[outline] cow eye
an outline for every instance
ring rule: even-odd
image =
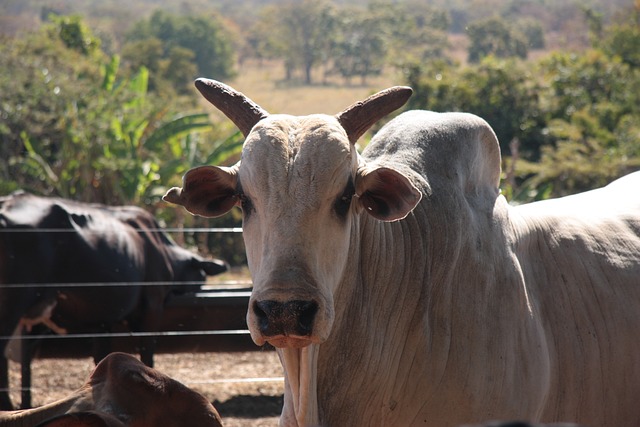
[[[343,192],[336,200],[334,204],[334,209],[336,213],[339,218],[344,218],[347,214],[350,207],[352,198],[355,194],[355,190],[351,181],[350,180]]]
[[[238,193],[238,197],[239,197],[241,203],[241,207],[244,215],[247,216],[252,212],[254,211],[253,205],[250,198],[248,197],[243,193]]]

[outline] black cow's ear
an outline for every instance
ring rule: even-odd
[[[404,218],[414,209],[421,199],[422,194],[402,173],[389,168],[381,167],[372,169],[359,169],[356,179],[356,195],[359,205],[369,214],[375,218],[384,221],[396,221]]]
[[[199,265],[202,269],[208,276],[212,276],[223,273],[229,269],[229,267],[227,263],[221,260],[212,260],[210,261],[198,261]]]
[[[239,163],[232,167],[203,166],[189,170],[183,178],[183,188],[175,187],[170,189],[163,198],[164,201],[184,206],[192,214],[208,217],[215,217],[223,215],[238,203],[239,198],[236,191],[237,181],[237,172]]]

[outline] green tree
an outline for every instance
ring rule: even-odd
[[[602,37],[604,25],[603,22],[603,17],[602,13],[598,12],[587,6],[582,6],[582,10],[584,14],[585,19],[588,26],[590,35],[594,42],[598,40]]]
[[[553,118],[569,119],[573,114],[586,108],[592,111],[600,104],[605,102],[615,106],[619,111],[614,114],[609,129],[613,128],[621,116],[630,112],[638,110],[638,69],[623,63],[619,57],[611,57],[599,50],[590,50],[582,54],[564,53],[554,53],[540,62],[540,66],[548,85],[549,110]]]
[[[123,65],[132,73],[143,67],[153,71],[149,77],[149,89],[158,92],[165,90],[170,83],[165,81],[164,76],[164,71],[162,68],[164,64],[164,50],[163,43],[160,39],[153,37],[137,40],[125,43],[121,50],[121,54]]]
[[[335,69],[349,84],[353,77],[359,77],[364,85],[368,76],[381,74],[386,58],[388,39],[385,35],[383,17],[373,15],[362,10],[355,8],[347,13],[341,13],[337,19],[337,33],[331,52]]]
[[[508,25],[504,19],[498,17],[494,17],[489,19],[473,23],[469,25],[467,32],[470,41],[470,45],[468,49],[468,60],[471,62],[478,62],[485,56],[492,55],[502,58],[513,57],[526,58],[528,54],[527,41],[523,34]]]
[[[6,161],[0,162],[0,179],[7,190],[25,187],[40,190],[40,184],[47,177],[32,173],[17,163],[24,154],[25,147],[23,141],[26,136],[48,164],[54,163],[65,133],[64,121],[66,112],[69,108],[82,108],[86,95],[94,84],[100,84],[101,78],[99,64],[79,51],[68,48],[60,38],[50,36],[49,27],[45,27],[42,31],[26,35],[19,39],[6,37],[0,44],[0,92],[2,96],[0,103],[0,156]]]
[[[193,16],[195,15],[183,16],[173,15],[158,9],[149,19],[137,23],[127,37],[127,43],[123,49],[123,59],[129,63],[150,67],[154,65],[160,65],[160,74],[178,86],[183,87],[185,83],[184,75],[193,70],[193,74],[187,80],[192,81],[198,75],[219,79],[227,79],[235,75],[234,66],[235,59],[228,33],[219,19],[215,17]],[[156,44],[155,40],[159,40],[162,48],[162,60],[168,60],[167,64],[162,65],[156,54]],[[177,69],[189,63],[189,60],[195,62],[196,70],[188,66],[183,72],[177,73]],[[153,55],[147,57],[143,48],[147,45],[154,48]],[[153,63],[144,63],[145,58]]]
[[[330,48],[333,44],[334,30],[336,21],[334,8],[328,1],[304,0],[300,1],[291,1],[274,6],[261,18],[268,20],[268,24],[261,27],[269,29],[270,34],[264,36],[269,38],[275,54],[284,60],[287,78],[291,77],[293,70],[299,68],[303,69],[304,81],[307,85],[312,83],[312,71],[315,66],[328,60]]]
[[[633,67],[640,67],[640,0],[636,0],[634,6],[624,9],[620,16],[613,25],[606,29],[603,36],[595,41],[595,46],[601,49],[608,55],[614,57],[619,57],[625,63]]]
[[[218,134],[210,141],[214,127],[206,114],[176,115],[177,103],[171,105],[148,90],[149,71],[142,66],[134,76],[119,76],[119,61],[116,55],[106,62],[103,54],[90,58],[43,31],[20,39],[11,39],[0,47],[0,89],[3,93],[0,115],[3,119],[0,125],[1,153],[7,161],[0,164],[0,176],[3,192],[21,188],[44,194],[54,194],[79,200],[121,204],[157,200],[166,187],[169,177],[179,176],[190,167],[208,160],[207,156],[229,154],[228,150],[238,149],[238,138],[231,140]],[[228,141],[226,146],[218,147],[220,141]],[[214,149],[204,154],[204,146]]]
[[[192,50],[179,46],[175,46],[169,50],[168,54],[162,66],[163,76],[167,81],[172,82],[176,85],[179,93],[186,94],[193,94],[193,76],[197,74],[196,53]]]
[[[488,57],[479,64],[460,69],[443,61],[435,61],[428,64],[414,64],[404,69],[408,85],[414,89],[414,95],[409,102],[409,107],[437,111],[460,111],[473,113],[487,120],[496,133],[503,153],[508,155],[511,151],[510,143],[516,139],[519,143],[519,153],[528,159],[535,160],[539,155],[540,146],[545,140],[542,131],[544,117],[538,95],[540,89],[528,68],[512,60],[499,60]]]
[[[124,204],[139,204],[144,201],[155,200],[166,190],[165,179],[171,176],[182,174],[198,160],[194,152],[197,148],[192,136],[195,132],[210,131],[212,126],[207,114],[174,115],[164,106],[150,98],[147,91],[148,71],[144,67],[129,80],[113,83],[118,65],[113,63],[105,69],[103,84],[93,89],[83,108],[71,108],[66,110],[64,117],[65,132],[61,140],[55,162],[47,162],[31,144],[26,133],[23,139],[27,154],[23,160],[30,169],[39,171],[52,191],[59,195],[84,200]]]
[[[640,168],[640,69],[622,62],[618,56],[611,57],[598,50],[591,50],[581,54],[554,54],[541,62],[544,78],[550,84],[543,95],[547,101],[550,119],[546,128],[550,144],[544,148],[539,164],[535,165],[534,174],[522,186],[535,197],[548,196],[559,196],[587,190],[603,185],[612,180]],[[616,29],[603,29],[605,33]]]
[[[534,199],[563,196],[603,186],[617,178],[640,168],[640,128],[636,117],[627,116],[623,121],[623,126],[612,131],[601,126],[601,119],[585,110],[574,113],[569,121],[557,119],[550,121],[548,131],[555,144],[545,146],[539,163],[532,170],[536,173],[521,185],[523,193]]]
[[[526,39],[528,47],[532,49],[543,49],[546,44],[544,34],[544,29],[540,22],[535,20],[529,19],[521,19],[518,23],[518,27],[520,27],[522,32]]]
[[[450,23],[449,14],[443,10],[437,9],[418,1],[412,1],[405,3],[382,1],[377,1],[370,4],[367,12],[373,16],[379,16],[380,27],[378,31],[384,34],[388,47],[386,54],[385,63],[400,66],[406,62],[430,60],[444,58],[444,52],[449,46],[447,34]]]
[[[66,16],[49,14],[49,19],[53,24],[48,26],[48,31],[52,36],[60,39],[70,49],[75,50],[86,56],[92,56],[100,51],[100,39],[95,36],[79,15]]]
[[[149,77],[149,90],[155,92],[169,94],[176,92],[180,94],[192,94],[193,80],[198,73],[195,58],[195,54],[192,50],[177,46],[172,47],[166,53],[162,40],[153,37],[125,43],[122,49],[122,57],[129,70],[137,70],[143,67],[153,71]]]

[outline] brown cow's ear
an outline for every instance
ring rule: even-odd
[[[360,169],[356,179],[356,196],[359,204],[369,214],[375,218],[384,221],[394,221],[403,219],[413,210],[421,199],[422,194],[404,175],[392,169],[382,167],[370,170]]]
[[[170,189],[163,198],[164,201],[184,206],[187,210],[193,214],[206,217],[215,217],[223,215],[236,205],[239,199],[236,192],[238,164],[230,168],[213,166],[205,166],[194,168],[188,171],[183,178],[183,188],[175,187]]]
[[[374,124],[383,117],[403,106],[411,96],[413,92],[410,87],[396,86],[384,90],[377,93],[360,102],[355,103],[337,115],[336,117],[346,132],[351,144],[355,144],[360,137]]]

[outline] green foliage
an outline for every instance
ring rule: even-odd
[[[619,56],[610,56],[599,50],[590,50],[581,55],[556,53],[540,62],[541,68],[548,83],[547,104],[550,119],[545,130],[551,143],[544,149],[536,174],[522,185],[529,188],[549,187],[551,196],[565,195],[594,188],[640,168],[640,69],[622,62]],[[617,26],[606,31],[618,32]],[[607,34],[607,37],[616,38],[615,34]]]
[[[502,153],[509,154],[511,150],[510,142],[517,139],[520,145],[520,152],[529,159],[536,159],[539,155],[540,144],[544,141],[541,132],[541,125],[544,119],[538,96],[539,89],[530,71],[525,67],[512,60],[499,60],[489,57],[479,64],[460,69],[442,61],[434,62],[424,66],[417,64],[406,68],[407,83],[414,89],[414,95],[409,102],[409,108],[439,111],[460,111],[473,113],[485,119],[493,128],[500,142]]]
[[[153,89],[161,86],[160,81],[164,80],[178,88],[179,92],[185,92],[185,85],[199,75],[219,79],[226,79],[234,76],[234,53],[228,36],[228,32],[217,18],[198,15],[178,16],[158,10],[147,20],[140,21],[127,36],[127,43],[123,48],[123,59],[133,67],[145,66],[157,71]]]
[[[544,29],[540,22],[536,20],[530,19],[521,19],[517,24],[526,39],[528,48],[531,49],[543,49],[546,44],[544,34]]]
[[[385,43],[389,46],[387,51],[381,53],[385,63],[389,63],[397,66],[404,63],[414,61],[423,61],[431,59],[441,59],[445,57],[445,51],[449,46],[446,33],[450,24],[449,15],[442,10],[434,8],[418,1],[414,1],[403,4],[394,3],[386,1],[372,2],[367,13],[374,15],[381,15],[384,19],[381,23],[378,31],[385,35]]]
[[[23,168],[17,162],[25,153],[24,140],[30,141],[31,145],[49,165],[54,162],[65,132],[65,114],[71,108],[84,108],[86,95],[91,87],[101,83],[100,68],[92,60],[76,50],[68,49],[60,39],[51,37],[46,31],[28,35],[21,39],[6,39],[0,45],[0,92],[2,96],[0,103],[0,156],[6,161],[0,162],[0,179],[12,187],[17,186],[38,189],[47,176],[34,173],[32,169]]]
[[[148,202],[158,199],[166,189],[166,180],[183,173],[198,160],[194,152],[198,148],[191,138],[195,132],[210,131],[212,127],[207,115],[201,114],[171,117],[169,111],[154,102],[147,93],[148,71],[144,67],[129,80],[119,82],[110,89],[94,90],[84,109],[67,110],[65,115],[66,133],[62,141],[62,149],[52,175],[47,169],[47,175],[55,178],[47,180],[57,193],[67,197],[97,200],[120,204]],[[173,161],[164,161],[165,157]],[[111,67],[112,72],[118,71]]]
[[[378,75],[389,65],[399,65],[411,60],[424,60],[428,58],[442,58],[448,45],[446,35],[449,19],[447,14],[418,2],[400,4],[386,0],[373,1],[366,8],[357,6],[339,7],[327,1],[318,2],[307,0],[300,2],[289,2],[266,7],[255,25],[249,30],[248,43],[257,58],[282,58],[286,71],[286,80],[292,80],[296,71],[302,70],[305,85],[312,83],[312,69],[322,66],[326,75],[339,74],[349,85],[353,78],[360,78],[360,83],[365,84],[368,77]]]
[[[620,132],[611,132],[600,126],[601,119],[584,110],[574,114],[569,122],[557,119],[553,120],[549,123],[549,132],[557,143],[544,147],[541,161],[537,166],[538,172],[522,185],[529,190],[529,194],[539,198],[538,192],[542,187],[547,189],[547,196],[563,196],[603,186],[617,178],[640,168],[640,152],[638,141],[640,137],[640,126],[636,125],[634,130],[627,128],[623,133],[631,130],[635,135],[635,141],[630,144],[622,138]]]
[[[92,56],[100,51],[100,41],[92,32],[79,15],[63,16],[59,16],[51,14],[48,19],[52,22],[48,30],[52,36],[59,38],[69,49],[75,50],[86,56]]]
[[[228,138],[217,135],[213,142],[196,137],[196,133],[211,134],[213,127],[206,114],[176,115],[163,100],[148,92],[149,70],[142,66],[134,75],[119,77],[119,59],[116,55],[105,61],[102,54],[89,57],[66,45],[65,40],[51,38],[48,27],[45,31],[21,40],[12,39],[0,48],[0,88],[5,96],[2,101],[0,113],[3,119],[0,129],[2,155],[9,161],[2,163],[2,187],[11,189],[19,187],[39,193],[52,194],[87,201],[121,204],[157,201],[170,181],[181,175],[189,168],[208,160],[202,152],[202,146],[209,143],[214,146],[210,157],[218,155],[217,160],[223,160],[237,151],[239,144],[236,137]]]
[[[469,62],[478,62],[483,58],[489,55],[494,55],[500,58],[517,57],[525,59],[528,54],[527,40],[525,36],[515,29],[510,27],[505,20],[497,17],[494,17],[486,20],[470,24],[467,30],[470,41],[470,45],[468,49],[468,58]]]
[[[603,29],[602,49],[593,49],[580,53],[554,53],[536,62],[521,63],[514,60],[498,60],[489,56],[478,64],[459,69],[441,61],[413,65],[405,69],[408,84],[414,88],[415,94],[410,103],[410,108],[424,108],[439,111],[465,111],[474,113],[486,119],[496,132],[505,161],[505,193],[519,201],[561,196],[591,189],[640,168],[640,69],[613,49],[611,42],[634,32],[634,26],[613,26]],[[622,52],[631,52],[620,45]]]
[[[304,0],[300,1],[289,1],[273,6],[261,17],[268,21],[261,27],[267,30],[269,34],[263,34],[269,41],[268,46],[272,49],[273,55],[283,59],[285,64],[287,79],[291,78],[295,69],[302,69],[304,77],[305,84],[312,84],[312,70],[314,66],[328,59],[330,49],[334,42],[336,17],[334,7],[326,0]]]
[[[350,84],[352,77],[360,77],[364,85],[368,76],[381,74],[385,60],[385,54],[387,47],[384,31],[384,16],[377,16],[366,13],[359,9],[355,9],[351,12],[339,15],[337,19],[342,30],[336,36],[331,52],[335,59],[333,69],[339,73]]]
[[[598,50],[591,50],[582,54],[560,53],[555,53],[541,61],[541,68],[549,84],[550,92],[550,109],[553,117],[571,116],[575,112],[585,108],[594,106],[601,102],[611,102],[622,107],[621,113],[633,109],[635,96],[628,93],[630,88],[638,86],[629,78],[631,74],[635,74],[635,70],[622,63],[618,58],[613,58]]]
[[[598,44],[607,55],[614,57],[619,57],[622,62],[633,67],[640,67],[640,10],[635,13],[639,16],[638,22],[633,22],[615,25],[607,33],[605,38]]]

